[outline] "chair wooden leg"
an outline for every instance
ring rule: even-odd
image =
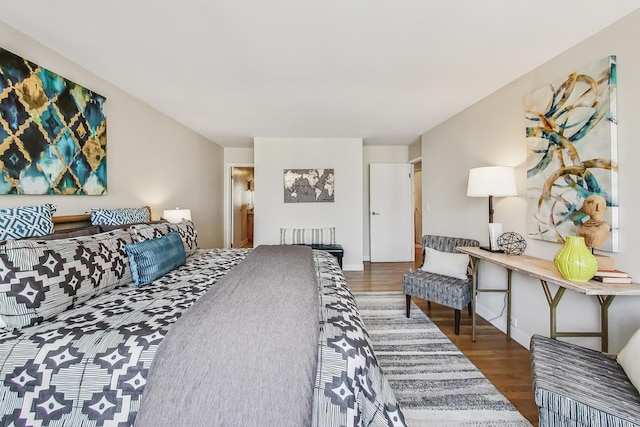
[[[457,309],[455,309],[455,334],[458,335],[460,334],[460,326],[461,314],[461,310]]]
[[[406,295],[406,317],[409,318],[410,316],[410,309],[411,299],[411,295]]]
[[[472,315],[472,305],[471,301],[468,305],[468,313],[471,318]]]
[[[431,301],[427,301],[427,304],[430,308],[431,304]]]

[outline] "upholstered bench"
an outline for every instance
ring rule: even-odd
[[[614,356],[569,343],[552,339],[535,334],[531,340],[531,363],[534,397],[539,409],[539,426],[598,426],[635,427],[640,426],[640,395]]]
[[[341,269],[343,267],[342,262],[344,254],[344,250],[341,244],[309,244],[309,246],[313,249],[325,251],[336,257],[336,258]]]
[[[343,246],[335,243],[335,227],[330,227],[326,228],[280,228],[280,244],[286,244],[305,245],[317,250],[322,250],[328,252],[336,258],[340,267],[342,268],[342,261],[344,254]]]

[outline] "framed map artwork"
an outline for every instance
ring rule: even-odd
[[[284,169],[284,203],[304,203],[327,202],[334,202],[334,169]]]

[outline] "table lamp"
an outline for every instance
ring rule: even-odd
[[[488,210],[489,214],[490,248],[482,248],[494,251],[500,251],[496,241],[501,233],[501,226],[493,225],[492,229],[494,211],[493,206],[493,197],[498,197],[513,196],[517,195],[514,172],[513,167],[496,166],[472,168],[469,172],[469,176],[467,192],[467,197],[488,197],[489,205]]]

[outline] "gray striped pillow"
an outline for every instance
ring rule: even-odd
[[[280,244],[316,244],[335,245],[335,227],[329,227],[325,228],[280,228]]]

